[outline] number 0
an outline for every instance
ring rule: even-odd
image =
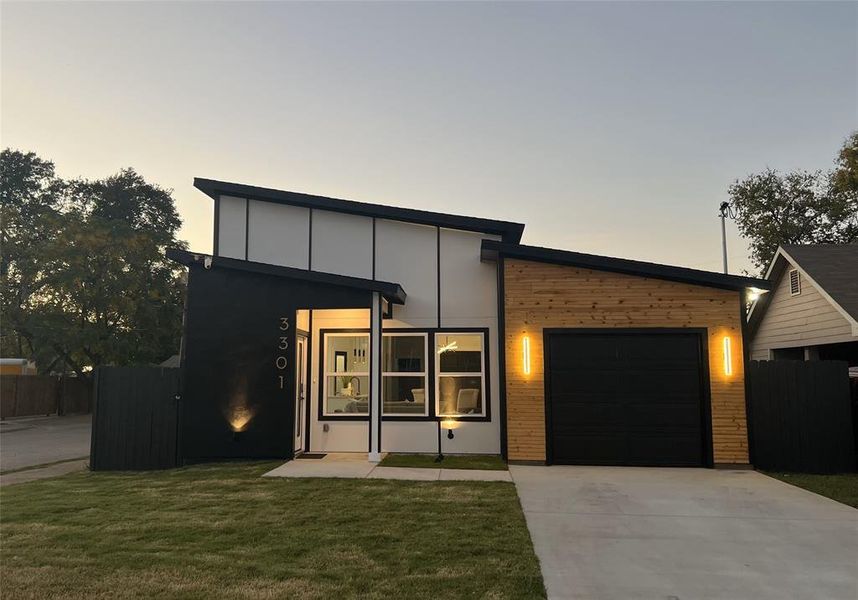
[[[278,356],[276,360],[276,367],[281,370],[285,369],[287,366],[287,361],[286,357],[282,356]]]

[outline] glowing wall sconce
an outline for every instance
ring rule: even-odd
[[[730,376],[733,374],[732,363],[732,359],[731,340],[729,336],[725,336],[723,339],[723,351],[724,371],[725,375]]]
[[[441,424],[443,429],[447,429],[447,435],[448,439],[453,439],[454,435],[453,430],[459,427],[459,422],[455,420],[451,419],[444,419]]]
[[[525,375],[530,375],[531,373],[530,341],[529,336],[524,336],[522,341],[523,347],[523,370]]]

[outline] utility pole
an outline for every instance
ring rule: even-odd
[[[735,218],[735,213],[731,208],[729,202],[725,201],[721,203],[719,210],[719,214],[721,221],[722,244],[723,270],[724,274],[728,274],[728,261],[726,235],[726,218]]]

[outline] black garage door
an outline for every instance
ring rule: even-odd
[[[701,466],[707,462],[704,440],[704,384],[700,333],[668,331],[562,331],[548,332],[547,374],[549,461],[558,464],[683,466]]]

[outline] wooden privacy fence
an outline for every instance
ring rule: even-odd
[[[856,466],[855,441],[853,431],[847,363],[838,361],[754,361],[750,363],[749,376],[751,394],[749,406],[751,458],[755,467],[765,470],[816,473],[832,473],[854,471]]]
[[[180,387],[180,369],[155,367],[101,367],[96,370],[90,464],[91,470],[140,470],[163,469],[177,466],[178,399]]]
[[[88,381],[75,377],[44,375],[3,375],[0,379],[0,418],[4,418],[55,414],[64,415],[90,412],[92,386]]]

